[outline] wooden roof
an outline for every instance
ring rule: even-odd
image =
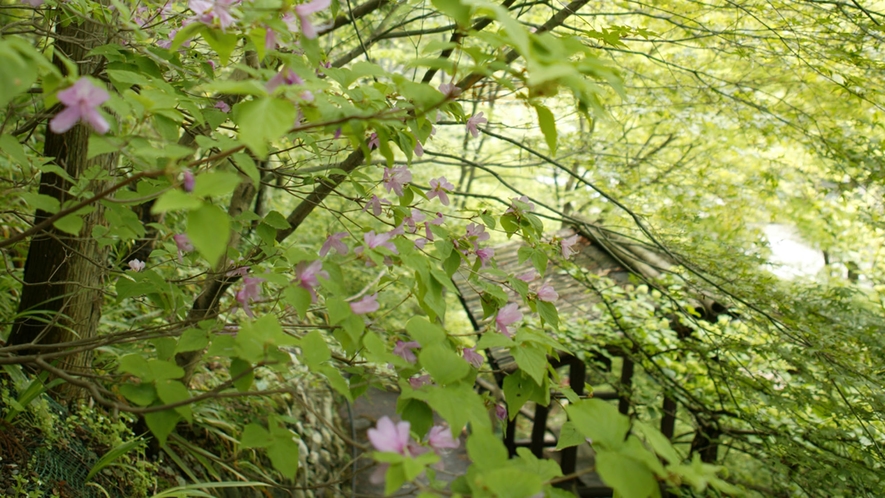
[[[579,234],[578,243],[573,247],[579,252],[569,259],[582,271],[610,279],[617,285],[625,285],[634,280],[652,281],[662,273],[675,266],[670,258],[660,249],[637,240],[590,225],[584,225],[559,231],[556,235],[560,239]],[[585,284],[571,275],[555,260],[550,260],[543,277],[529,283],[529,289],[535,290],[545,283],[550,283],[560,296],[556,304],[561,318],[565,320],[570,316],[593,318],[593,305],[599,300]],[[472,322],[477,329],[486,323],[491,317],[484,319],[480,293],[477,287],[468,283],[464,274],[456,273],[453,279],[461,294],[461,300]],[[518,250],[525,245],[522,241],[513,241],[494,247],[496,260],[499,270],[518,275],[533,268],[531,259],[519,264]],[[712,318],[726,309],[700,293],[696,293],[694,308]],[[518,302],[527,311],[518,295],[512,289],[509,293],[511,302]]]

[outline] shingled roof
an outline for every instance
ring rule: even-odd
[[[556,236],[563,239],[578,234],[578,243],[572,248],[578,251],[570,260],[579,268],[597,276],[610,278],[616,285],[626,285],[637,279],[652,281],[676,265],[661,249],[637,240],[590,225],[585,224],[559,231]],[[555,260],[551,260],[548,264],[544,277],[531,283],[531,288],[535,289],[544,284],[551,284],[560,296],[556,304],[560,317],[575,316],[594,318],[593,304],[599,301],[585,284],[571,275]],[[453,279],[461,294],[461,301],[477,331],[489,318],[484,319],[480,294],[475,287],[468,284],[466,276],[456,273]],[[498,269],[510,273],[519,274],[530,270],[532,266],[530,259],[520,264],[518,253],[524,242],[514,241],[494,247]],[[724,312],[725,308],[697,291],[695,301],[695,308],[709,318]],[[515,292],[509,291],[512,302],[521,302]]]

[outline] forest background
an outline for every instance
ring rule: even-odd
[[[495,431],[502,400],[473,390],[474,380],[491,372],[473,356],[491,346],[511,349],[522,381],[505,401],[512,417],[525,397],[566,407],[574,437],[565,444],[592,444],[602,479],[623,496],[747,494],[766,496],[876,496],[883,487],[883,261],[882,4],[850,1],[652,2],[386,1],[193,0],[186,2],[6,0],[0,7],[0,180],[3,184],[0,301],[7,336],[0,357],[5,372],[3,458],[23,455],[14,440],[25,425],[51,442],[52,412],[42,393],[70,402],[73,418],[106,438],[101,468],[115,468],[130,495],[206,493],[232,485],[314,493],[348,488],[349,463],[306,459],[313,433],[342,445],[349,440],[317,408],[322,397],[349,403],[372,387],[400,389],[399,409],[412,432],[378,426],[374,450],[389,491],[415,480],[426,495],[562,496],[560,471],[523,453],[509,461]],[[659,279],[621,287],[583,273],[570,262],[572,238],[557,235],[563,226],[590,226],[645,242],[676,264]],[[600,352],[613,343],[641,369],[629,418],[598,400],[578,399],[547,366],[553,351]],[[555,293],[496,268],[493,247],[511,238],[523,239],[536,272],[568,271],[595,295],[593,319],[558,319]],[[431,421],[436,412],[456,437],[468,423],[471,469],[451,485],[438,480],[433,466],[446,443]],[[785,277],[773,260],[769,234],[779,226],[797,234],[822,260],[815,270]],[[455,297],[455,272],[481,292],[488,321],[480,343]],[[672,441],[656,430],[662,394],[683,405]],[[698,288],[728,308],[728,314],[705,322],[692,304]],[[702,460],[691,438],[713,429],[720,452]],[[44,485],[25,473],[13,480],[18,492],[42,493]],[[160,453],[178,466],[176,479],[155,462]]]

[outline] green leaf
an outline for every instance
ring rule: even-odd
[[[390,496],[400,488],[406,481],[405,472],[402,463],[390,465],[385,475],[385,496]]]
[[[284,290],[284,295],[286,302],[295,308],[300,318],[304,319],[313,299],[309,291],[301,286],[295,285],[291,285]]]
[[[216,266],[222,255],[226,254],[227,246],[230,235],[230,217],[222,210],[213,204],[204,204],[203,206],[188,213],[188,223],[187,234],[194,246],[206,259],[212,266]]]
[[[559,322],[558,311],[553,303],[541,301],[537,301],[536,304],[537,310],[544,322],[550,324],[553,328],[558,329],[559,327]]]
[[[145,446],[145,441],[141,438],[136,438],[123,443],[112,449],[102,456],[92,467],[84,480],[88,481],[97,473],[125,454],[140,447]]]
[[[566,407],[566,411],[577,429],[586,437],[590,438],[594,449],[603,448],[610,450],[614,450],[623,446],[627,433],[630,428],[630,422],[627,417],[619,413],[615,407],[605,401],[597,399],[587,399]]]
[[[446,337],[446,331],[441,327],[432,323],[425,318],[416,316],[410,319],[406,325],[406,329],[412,337],[424,347],[444,341]]]
[[[241,392],[245,392],[249,390],[252,385],[254,378],[254,371],[250,363],[240,358],[235,358],[231,361],[230,372],[231,378],[236,379],[233,384],[236,389]]]
[[[21,145],[13,136],[4,134],[5,135],[0,135],[0,151],[1,151],[7,154],[19,165],[23,167],[27,167],[29,163],[23,147]]]
[[[416,399],[404,399],[405,406],[399,411],[403,420],[410,422],[412,431],[420,435],[424,434],[430,429],[434,422],[432,409],[423,401]]]
[[[354,400],[352,391],[347,379],[344,378],[341,373],[336,367],[329,365],[320,365],[317,369],[318,372],[323,374],[327,379],[332,387],[340,394],[345,397],[348,401],[353,402]]]
[[[496,496],[500,497],[517,498],[528,498],[540,492],[543,483],[540,477],[536,474],[529,473],[521,469],[515,468],[499,468],[493,469],[481,476],[482,481],[485,487],[494,492]]]
[[[61,231],[73,235],[79,235],[84,223],[82,217],[77,214],[69,214],[54,222],[53,225]]]
[[[195,177],[194,189],[192,194],[197,197],[217,197],[224,196],[231,193],[245,178],[238,174],[233,172],[221,171],[210,171],[212,172],[202,173]]]
[[[161,401],[165,404],[170,404],[188,400],[190,397],[188,390],[181,382],[173,380],[162,380],[155,383],[157,393]],[[175,409],[182,417],[188,421],[192,421],[192,410],[190,405],[183,405],[175,408]]]
[[[511,421],[515,418],[520,408],[528,401],[539,398],[544,398],[544,394],[541,386],[521,370],[505,377],[503,384],[503,390],[508,407],[508,414]]]
[[[333,298],[326,301],[330,324],[338,324],[353,314],[352,310],[347,302],[339,298]]]
[[[295,475],[298,469],[299,461],[299,444],[293,440],[294,433],[283,427],[271,426],[271,432],[273,436],[273,441],[267,449],[267,453],[275,469],[284,477],[291,480]]]
[[[313,369],[317,367],[323,362],[331,359],[331,353],[321,333],[317,330],[313,330],[302,338],[300,346],[302,352],[301,359],[309,368]]]
[[[539,125],[544,136],[547,144],[550,151],[551,155],[555,155],[557,147],[557,132],[555,124],[555,119],[552,112],[546,107],[540,104],[533,104],[538,116]]]
[[[660,431],[649,425],[638,421],[634,421],[633,426],[644,438],[656,453],[670,464],[676,464],[681,463],[683,459],[676,450],[672,444]]]
[[[476,431],[469,436],[467,440],[467,453],[474,465],[481,471],[486,471],[507,465],[508,461],[508,452],[501,439],[490,432],[482,431]]]
[[[60,205],[58,199],[48,195],[29,192],[22,192],[19,196],[29,207],[38,209],[53,214],[59,211]]]
[[[240,439],[240,446],[245,449],[252,448],[265,448],[273,443],[273,439],[268,431],[262,426],[256,423],[250,423],[245,426]]]
[[[21,53],[13,43],[3,40],[0,44],[0,89],[0,108],[4,108],[15,96],[28,90],[37,81],[37,67],[28,55]]]
[[[448,387],[435,386],[428,388],[427,402],[441,417],[447,421],[454,434],[459,434],[468,421],[477,428],[477,433],[482,429],[491,431],[491,421],[487,410],[480,396],[472,388],[472,384],[469,386],[462,384]]]
[[[530,449],[523,447],[516,448],[518,458],[512,461],[513,465],[539,477],[543,482],[563,475],[561,468],[555,461],[546,458],[541,459],[532,454]]]
[[[182,377],[186,374],[183,369],[173,362],[155,359],[147,360],[147,364],[150,371],[150,376],[145,380],[154,380],[177,379]]]
[[[516,344],[513,340],[500,333],[485,333],[480,339],[474,348],[478,350],[496,347],[511,348]]]
[[[431,0],[434,7],[444,14],[454,19],[460,26],[468,26],[471,16],[471,7],[463,3],[459,0]]]
[[[270,211],[264,218],[262,222],[274,228],[279,230],[283,230],[287,229],[291,226],[286,219],[282,214],[276,211]]]
[[[599,475],[606,484],[614,489],[617,494],[625,497],[646,498],[652,496],[656,497],[660,495],[660,489],[652,471],[642,463],[635,460],[618,452],[599,448],[596,452],[596,469]]]
[[[206,29],[202,34],[203,39],[209,44],[211,48],[217,52],[219,56],[220,64],[223,66],[227,65],[231,54],[236,47],[238,39],[238,35],[234,33],[226,33],[219,30],[211,29]]]
[[[284,135],[293,127],[297,115],[297,111],[294,104],[287,100],[269,97],[264,97],[235,105],[234,120],[239,126],[240,140],[245,144],[261,159],[267,158],[267,143],[272,141]]]
[[[456,353],[442,344],[433,344],[422,348],[418,356],[422,366],[439,385],[447,385],[459,381],[468,375],[472,370],[469,364],[465,361]]]
[[[208,334],[204,331],[192,328],[184,331],[177,342],[175,353],[204,350],[208,346],[209,342]]]
[[[176,410],[170,409],[159,411],[146,413],[144,416],[146,424],[151,431],[158,440],[161,446],[164,445],[168,436],[174,429],[181,417]]]
[[[556,450],[559,450],[574,446],[577,446],[586,442],[585,437],[577,429],[572,421],[566,421],[561,427],[559,437],[557,443]]]
[[[147,406],[153,403],[157,398],[157,394],[153,385],[149,383],[131,384],[126,383],[119,386],[120,393],[127,399],[140,406]]]
[[[534,344],[522,343],[510,349],[511,353],[520,369],[529,375],[538,385],[542,384],[545,375],[548,362],[547,363],[546,350]]]
[[[188,211],[198,208],[204,204],[199,198],[177,189],[173,189],[165,192],[160,196],[151,208],[151,213],[155,214],[164,213],[168,211]]]
[[[143,379],[151,377],[151,369],[146,359],[141,354],[129,354],[120,358],[118,366],[119,371],[132,374]]]

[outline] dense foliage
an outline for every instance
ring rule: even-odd
[[[558,446],[592,445],[597,474],[621,496],[732,494],[835,496],[875,495],[883,487],[883,315],[881,102],[877,81],[883,16],[854,2],[742,2],[718,6],[692,1],[525,3],[503,0],[366,1],[200,0],[159,2],[30,0],[0,4],[0,132],[4,270],[0,303],[9,331],[0,359],[10,379],[3,395],[6,422],[15,420],[45,387],[58,397],[87,398],[115,421],[105,465],[142,446],[116,420],[151,431],[153,452],[164,451],[190,482],[147,478],[129,493],[203,493],[231,485],[297,490],[345,489],[350,475],[316,440],[357,443],[332,424],[327,392],[349,404],[373,387],[398,389],[400,422],[381,417],[367,435],[388,493],[411,481],[427,496],[567,496],[559,466],[523,450],[509,460],[496,419],[512,419],[526,401],[559,404],[567,415]],[[667,262],[621,286],[572,262],[579,238],[557,232],[563,224],[643,242]],[[548,364],[557,352],[608,354],[614,349],[640,371],[631,388],[601,367],[590,382],[631,392],[629,414],[600,399],[580,399]],[[823,271],[786,282],[771,274],[763,228],[773,222],[792,225],[826,257]],[[519,256],[541,276],[566,271],[592,295],[585,317],[558,314],[556,288],[498,267],[494,247],[508,239],[524,241]],[[477,378],[491,376],[482,351],[507,348],[519,366],[499,397],[473,389]],[[450,484],[438,478],[439,453],[453,449],[466,426],[470,469]],[[474,332],[459,307],[455,275],[481,294],[486,321]],[[681,405],[672,440],[657,430],[662,396]],[[709,298],[729,309],[703,320],[699,302]],[[138,476],[161,471],[140,463]]]

